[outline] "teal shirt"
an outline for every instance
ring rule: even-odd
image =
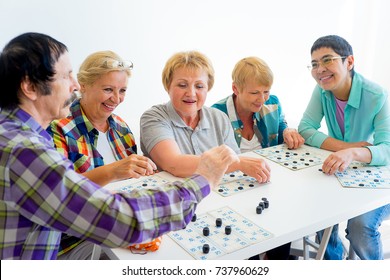
[[[288,126],[283,114],[281,105],[278,99],[275,95],[270,95],[269,99],[264,103],[259,112],[253,113],[254,126],[256,126],[261,135],[261,140],[259,139],[262,148],[264,148],[284,143],[283,132]],[[241,146],[241,131],[243,127],[243,123],[239,118],[232,100],[233,95],[231,95],[223,99],[212,105],[212,107],[216,108],[227,114],[231,122],[234,132],[236,141],[239,147]]]
[[[390,112],[388,99],[388,95],[385,89],[366,79],[362,75],[355,73],[352,81],[352,85],[348,102],[345,108],[344,118],[345,134],[343,136],[336,118],[336,106],[335,99],[332,93],[323,89],[317,85],[314,90],[311,99],[301,120],[298,128],[299,132],[304,138],[306,144],[320,148],[325,139],[330,137],[347,142],[352,142],[367,141],[374,145],[366,147],[371,150],[372,160],[370,165],[386,165],[390,164]],[[325,117],[329,136],[319,131],[323,117]]]

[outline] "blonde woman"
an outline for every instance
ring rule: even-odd
[[[194,172],[199,162],[201,154],[218,145],[225,144],[233,149],[237,153],[241,153],[234,139],[234,135],[228,119],[225,114],[214,108],[204,106],[208,92],[212,89],[214,82],[214,71],[210,60],[202,53],[194,51],[176,53],[167,61],[162,74],[163,85],[169,96],[170,101],[164,104],[156,105],[145,112],[141,118],[141,146],[143,153],[151,158],[159,168],[179,177],[185,177]],[[239,156],[240,161],[229,166],[227,172],[239,170],[254,178],[261,183],[270,181],[270,168],[264,159]]]
[[[80,87],[81,97],[70,106],[70,115],[66,118],[54,121],[47,131],[52,135],[56,149],[74,163],[74,169],[96,183],[103,186],[113,181],[153,174],[156,167],[154,163],[146,157],[137,154],[137,147],[132,132],[124,120],[114,114],[114,110],[124,101],[126,95],[128,80],[131,75],[132,63],[124,60],[118,55],[111,51],[100,51],[89,55],[81,65],[77,76]],[[90,257],[93,244],[68,235],[62,234],[61,249],[58,254],[59,259],[86,259]],[[138,248],[152,250],[156,250],[161,240],[157,238],[154,242],[134,246]]]
[[[273,72],[264,60],[257,57],[246,57],[237,62],[232,73],[232,86],[233,94],[221,100],[212,106],[224,112],[229,118],[234,131],[235,139],[242,153],[256,149],[264,148],[284,143],[291,149],[295,149],[301,146],[304,142],[304,140],[295,129],[288,128],[282,109],[281,105],[277,96],[271,94],[271,89],[273,82]]]
[[[241,152],[246,152],[285,143],[289,148],[294,149],[300,147],[304,142],[304,140],[295,129],[289,129],[286,122],[279,99],[274,95],[271,94],[271,87],[273,83],[273,72],[264,60],[257,57],[246,57],[237,62],[232,72],[232,86],[233,94],[221,100],[212,106],[222,111],[228,116],[234,131],[235,139],[239,147]],[[290,243],[284,245],[266,252],[266,259],[289,259]],[[255,255],[252,259],[256,259]]]

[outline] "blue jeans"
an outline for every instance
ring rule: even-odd
[[[378,230],[383,220],[384,220],[390,217],[390,203],[384,206],[348,220],[346,232],[347,233],[346,237],[350,242],[352,248],[360,259],[365,260],[378,260],[383,259],[383,249],[379,231]],[[324,259],[334,260],[343,259],[343,248],[341,240],[338,234],[338,225],[334,225],[325,253]],[[324,231],[317,232],[317,238],[321,241]]]

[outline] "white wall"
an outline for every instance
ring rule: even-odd
[[[216,80],[214,88],[210,92],[206,104],[209,105],[231,93],[231,71],[235,63],[243,57],[254,55],[265,59],[274,71],[275,79],[272,90],[281,100],[290,126],[296,127],[305,108],[315,83],[306,67],[310,60],[310,47],[318,37],[330,34],[337,34],[347,39],[355,50],[355,70],[390,90],[390,81],[387,69],[390,59],[390,37],[384,29],[390,25],[390,2],[385,0],[297,0],[293,1],[285,0],[181,0],[69,0],[65,1],[51,0],[0,0],[0,49],[11,39],[23,32],[32,31],[46,33],[65,43],[69,48],[75,72],[85,57],[94,51],[109,49],[116,51],[123,57],[133,61],[135,66],[125,102],[115,112],[126,120],[139,139],[139,119],[142,113],[152,105],[167,101],[168,97],[161,84],[161,71],[166,60],[174,53],[178,51],[195,49],[205,53],[213,62],[216,72]]]

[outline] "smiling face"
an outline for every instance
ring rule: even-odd
[[[126,91],[128,82],[128,76],[126,72],[122,71],[112,71],[100,76],[92,85],[81,85],[81,91],[82,95],[81,102],[82,107],[89,120],[95,125],[101,123],[106,123],[107,119],[113,112],[118,105],[124,101]]]
[[[252,79],[246,83],[241,91],[233,82],[233,89],[235,96],[235,103],[237,112],[241,113],[254,113],[259,111],[263,105],[269,98],[270,90],[270,86],[264,86],[256,82]]]
[[[335,59],[329,65],[323,66],[320,62],[318,67],[318,68],[312,70],[311,74],[321,88],[330,91],[338,97],[339,99],[344,100],[348,99],[350,89],[352,81],[350,70],[353,68],[354,60],[352,55],[346,57],[344,61],[341,58]],[[322,47],[312,52],[311,58],[313,62],[319,62],[324,58],[329,57],[337,57],[341,56],[330,48]]]
[[[208,75],[204,70],[198,69],[191,69],[182,67],[177,69],[176,69],[172,77],[172,81],[168,89],[169,96],[175,110],[187,124],[198,117],[198,113],[204,105],[207,96],[208,88]]]

